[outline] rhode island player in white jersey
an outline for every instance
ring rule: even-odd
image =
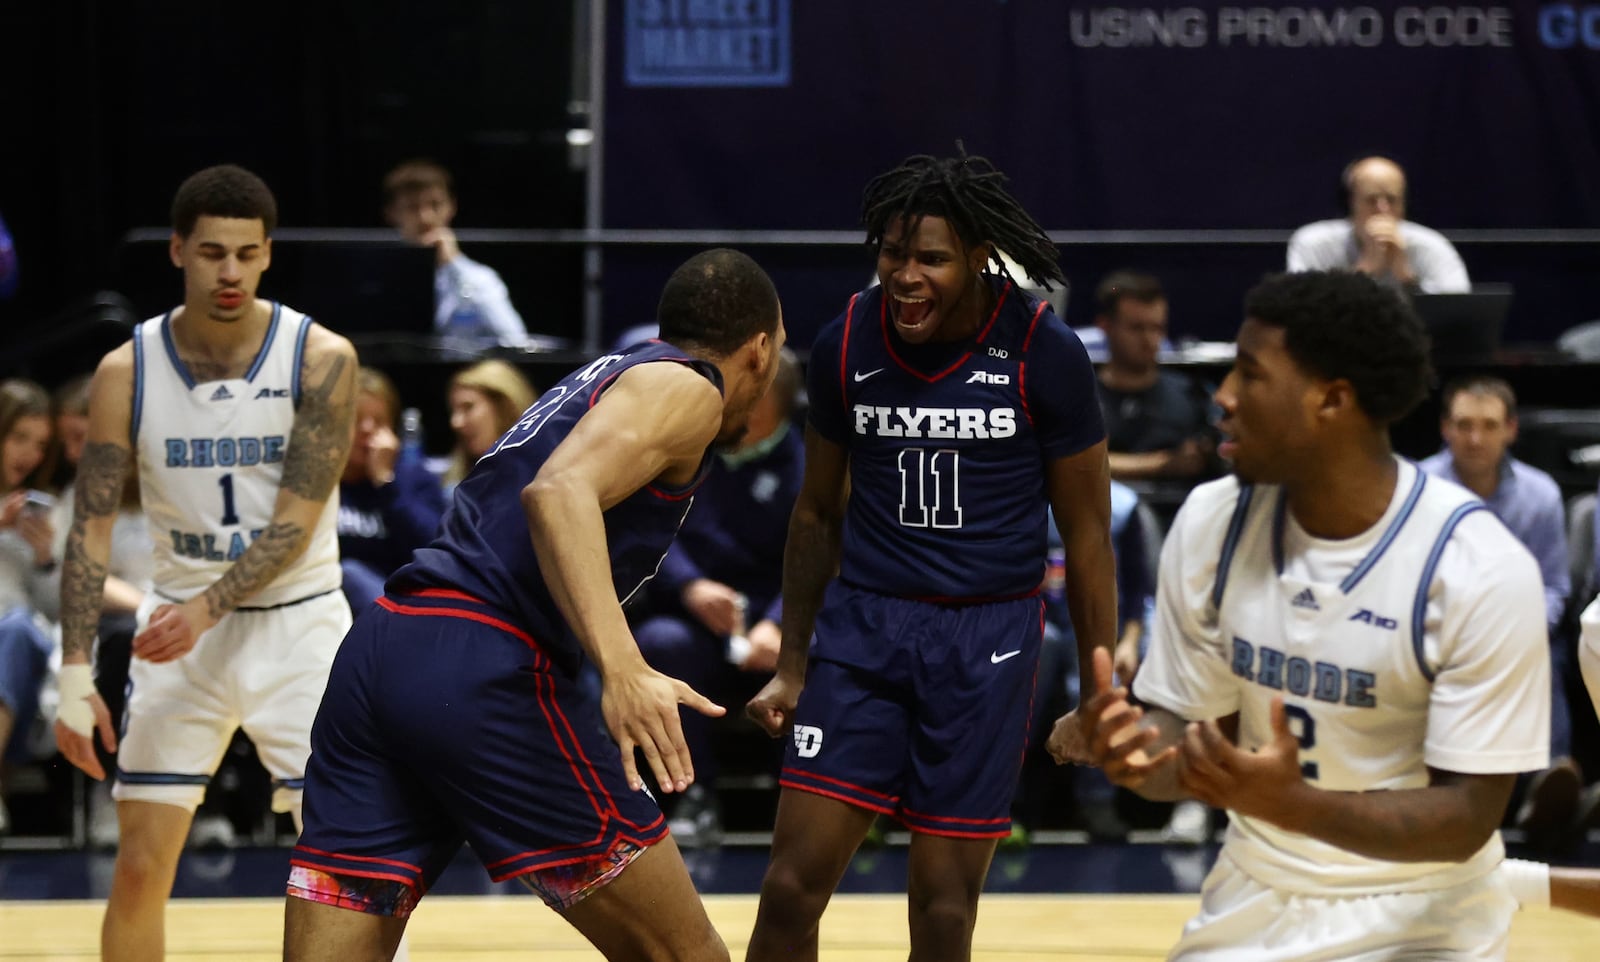
[[[1235,365],[1216,395],[1235,475],[1197,488],[1185,502],[1162,551],[1153,646],[1134,684],[1135,706],[1124,689],[1106,691],[1087,706],[1094,756],[1114,781],[1154,798],[1192,797],[1229,810],[1232,820],[1217,864],[1205,882],[1200,913],[1186,926],[1171,958],[1189,960],[1504,959],[1511,914],[1516,910],[1498,830],[1516,774],[1547,765],[1550,702],[1541,577],[1535,560],[1483,505],[1464,489],[1429,478],[1391,452],[1387,427],[1422,400],[1428,385],[1427,347],[1419,322],[1397,296],[1361,275],[1312,273],[1270,278],[1248,296]]]
[[[89,668],[112,529],[125,474],[135,465],[156,551],[157,573],[133,643],[130,695],[116,773],[120,842],[101,942],[104,959],[160,959],[164,943],[164,910],[192,815],[236,728],[246,730],[275,783],[274,808],[297,812],[311,726],[336,648],[351,622],[341,591],[336,537],[337,482],[351,444],[356,356],[349,342],[284,305],[255,298],[257,284],[270,259],[276,204],[265,183],[241,167],[203,169],[184,182],[174,200],[170,259],[184,271],[184,304],[137,327],[131,340],[104,357],[91,387],[89,438],[79,468],[73,524],[67,540],[62,589],[63,661],[57,741],[66,758],[95,778],[105,777],[90,740],[96,727],[108,750],[115,746],[112,722],[92,683]]]

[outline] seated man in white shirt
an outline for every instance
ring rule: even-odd
[[[1356,160],[1346,168],[1342,179],[1348,194],[1349,217],[1315,222],[1297,229],[1288,243],[1287,268],[1290,272],[1318,270],[1352,270],[1364,273],[1388,285],[1428,293],[1470,292],[1471,284],[1464,264],[1452,244],[1438,232],[1405,219],[1406,181],[1404,172],[1394,161],[1376,156]]]
[[[508,343],[524,342],[528,335],[523,320],[511,303],[504,281],[494,269],[465,257],[460,250],[450,223],[458,210],[449,171],[430,160],[408,160],[392,170],[384,179],[385,217],[411,243],[432,247],[436,252],[435,299],[435,328],[438,333]]]

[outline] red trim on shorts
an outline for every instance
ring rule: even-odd
[[[946,830],[929,828],[906,822],[905,825],[907,829],[914,833],[933,836],[975,840],[982,839],[999,839],[1009,837],[1010,833],[1009,824],[1005,831],[985,832],[968,832],[956,830]]]
[[[407,596],[434,598],[443,598],[480,604],[485,604],[481,600],[467,593],[451,589],[435,588],[424,588],[413,591],[406,592]]]
[[[620,822],[638,831],[645,831],[655,824],[655,820],[649,825],[640,825],[624,817],[592,760],[588,757],[582,740],[578,738],[569,719],[552,696],[550,704],[565,730],[572,745],[598,792],[604,797],[606,806],[604,811],[597,810],[599,814],[613,816]],[[554,680],[550,679],[551,693],[553,697]],[[561,736],[556,732],[558,742]]]
[[[782,769],[782,773],[788,773],[833,784],[887,801],[891,803],[898,804],[899,799],[882,792],[875,791],[843,780],[826,776],[800,769],[786,766]]]
[[[604,830],[604,821],[609,813],[602,805],[584,776],[561,734],[551,710],[554,699],[554,679],[547,675],[535,675],[536,699],[545,718],[557,746],[567,760],[573,775],[588,797],[595,813],[602,821],[602,835]],[[548,699],[545,690],[547,684],[550,688]]]
[[[344,875],[397,882],[415,891],[421,892],[421,885],[416,879],[390,873],[366,871],[339,866],[318,865],[301,859],[291,858],[289,864],[334,876]]]
[[[982,825],[997,825],[1003,823],[1009,825],[1011,821],[1009,817],[990,819],[981,819],[934,815],[916,812],[909,809],[902,809],[903,813],[909,817],[938,822],[949,822],[961,824]]]
[[[301,845],[296,845],[293,850],[319,857],[384,864],[410,869],[420,874],[422,870],[420,866],[392,859],[339,854],[316,849]]]
[[[593,762],[587,756],[583,742],[577,737],[569,720],[557,703],[551,702],[574,747],[598,790],[605,798],[609,813],[621,823],[637,831],[645,831],[652,827],[661,817],[647,825],[635,823],[623,816],[620,809]]]
[[[780,787],[792,789],[838,800],[856,807],[886,815],[894,815],[895,811],[894,807],[875,805],[860,798],[826,790],[813,785],[796,782],[780,777],[779,782]]]
[[[527,851],[503,858],[494,862],[485,864],[485,869],[491,871],[512,862],[531,857],[552,854],[563,851],[578,849],[589,848],[600,843],[605,838],[605,827],[603,826],[598,834],[591,840],[581,843],[575,843],[557,846],[545,849]]]
[[[494,882],[500,882],[536,872],[607,858],[619,842],[629,842],[642,850],[660,842],[667,834],[664,829],[648,839],[618,832],[611,843],[600,849],[581,856],[566,857],[552,861],[539,862],[496,875],[493,868],[521,859],[560,850],[556,849],[525,853],[502,860],[485,867]],[[664,822],[664,815],[657,822]]]
[[[536,667],[545,668],[545,657],[540,647],[528,633],[501,619],[479,612],[458,608],[439,608],[401,604],[385,596],[380,596],[376,602],[390,612],[408,616],[428,616],[451,617],[474,621],[497,629],[509,634],[525,643],[537,656]]]

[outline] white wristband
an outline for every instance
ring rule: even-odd
[[[1501,870],[1509,885],[1511,891],[1521,907],[1550,907],[1551,902],[1550,879],[1550,867],[1544,863],[1515,859],[1506,859],[1502,864]]]
[[[57,719],[73,731],[85,737],[90,736],[94,728],[95,718],[88,699],[96,694],[92,669],[88,664],[64,664],[58,673],[59,703]]]

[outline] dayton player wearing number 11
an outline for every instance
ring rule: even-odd
[[[981,158],[915,158],[867,186],[863,214],[870,240],[879,242],[878,287],[858,294],[816,340],[810,360],[806,470],[785,550],[783,639],[778,674],[746,709],[770,734],[794,734],[781,777],[783,792],[749,960],[816,958],[817,919],[876,813],[893,814],[913,830],[909,879],[912,957],[967,959],[977,899],[997,840],[1010,834],[1009,807],[1017,786],[1042,635],[1047,506],[1054,507],[1068,555],[1068,591],[1083,655],[1115,639],[1115,595],[1107,459],[1093,373],[1081,343],[1049,309],[1006,277],[983,271],[999,247],[1040,282],[1061,281],[1056,250],[1048,237],[1002,188],[1004,178]]]

